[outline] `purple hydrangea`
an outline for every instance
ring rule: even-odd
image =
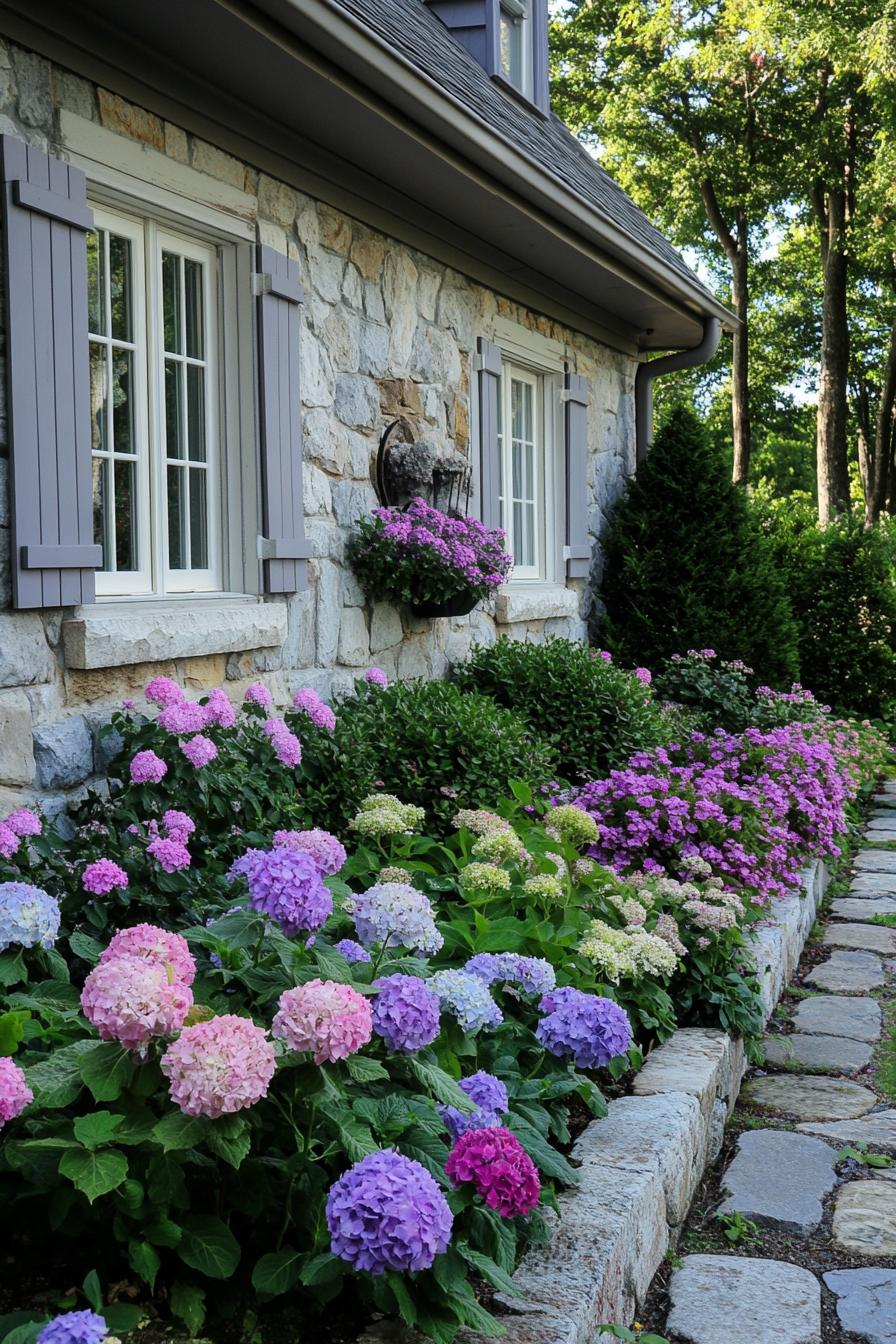
[[[429,982],[442,1007],[453,1014],[465,1032],[474,1033],[485,1026],[496,1027],[503,1021],[503,1014],[489,992],[488,988],[480,978],[463,970],[455,969],[437,971]]]
[[[509,1104],[506,1086],[497,1078],[488,1072],[480,1070],[467,1078],[460,1080],[458,1085],[475,1104],[476,1109],[469,1113],[464,1113],[452,1106],[437,1104],[437,1110],[445,1123],[454,1142],[467,1130],[499,1126]]]
[[[37,1337],[37,1344],[101,1344],[108,1337],[108,1330],[104,1318],[90,1310],[84,1310],[68,1313],[58,1316],[44,1326]]]
[[[274,833],[273,839],[275,847],[286,847],[299,852],[306,852],[311,856],[324,876],[331,876],[339,872],[346,862],[347,856],[345,848],[335,836],[323,829],[316,828],[302,831],[288,830],[279,830]]]
[[[632,1032],[628,1017],[622,1008],[611,1000],[567,987],[554,990],[542,998],[538,1008],[545,1014],[536,1028],[536,1037],[547,1050],[560,1057],[571,1057],[578,1068],[592,1069],[604,1067],[614,1058],[626,1054],[632,1040]]]
[[[295,936],[301,932],[313,932],[322,927],[333,910],[332,897],[322,880],[318,867],[310,856],[284,847],[276,847],[270,850],[251,849],[232,865],[229,875],[246,877],[251,907],[268,915],[289,936]]]
[[[374,981],[374,986],[378,991],[372,1005],[373,1029],[385,1042],[388,1049],[403,1053],[412,1053],[432,1043],[438,1035],[440,1027],[440,1000],[427,983],[418,977],[402,974],[394,974]]]
[[[358,1270],[377,1275],[389,1271],[401,1272],[427,1270],[450,1243],[453,1219],[447,1200],[433,1177],[422,1165],[392,1150],[383,1150],[368,1155],[348,1170],[330,1189],[325,1210],[332,1252]]]
[[[469,959],[464,968],[467,972],[481,979],[488,985],[500,982],[516,985],[526,994],[544,995],[554,988],[556,981],[553,967],[544,959],[525,956],[514,953],[479,953]]]
[[[371,955],[361,944],[351,939],[345,938],[335,944],[335,950],[351,963],[371,963]]]

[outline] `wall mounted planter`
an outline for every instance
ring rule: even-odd
[[[411,604],[411,611],[415,616],[425,618],[450,617],[459,617],[469,614],[478,604],[481,599],[477,595],[470,593],[460,593],[442,601],[430,601]]]

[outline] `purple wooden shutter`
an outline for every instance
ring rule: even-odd
[[[262,532],[259,542],[259,554],[264,563],[264,591],[268,593],[291,593],[307,588],[307,558],[312,553],[304,531],[302,475],[303,455],[300,382],[300,333],[303,290],[299,280],[298,264],[269,246],[259,245],[257,252],[258,275],[259,393],[261,458]]]
[[[592,548],[588,527],[587,488],[589,383],[582,375],[569,372],[565,376],[563,397],[565,404],[566,534],[565,556],[568,577],[587,578],[590,571]]]
[[[479,511],[481,520],[489,527],[500,527],[500,449],[498,439],[499,400],[502,357],[500,347],[480,336],[477,343],[476,369],[478,380],[479,481]]]
[[[93,602],[95,595],[94,571],[102,562],[102,551],[93,536],[86,244],[85,233],[93,227],[93,216],[86,202],[86,181],[83,172],[5,134],[0,141],[2,159],[8,419],[10,459],[13,605],[20,608],[49,607]]]

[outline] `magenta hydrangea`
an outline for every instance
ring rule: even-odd
[[[347,856],[345,848],[335,836],[323,829],[297,830],[279,830],[274,833],[273,841],[275,847],[285,847],[298,852],[305,852],[312,858],[324,876],[332,876],[339,872],[346,862]]]
[[[529,1215],[537,1206],[541,1187],[536,1167],[518,1139],[504,1127],[496,1126],[469,1130],[460,1136],[449,1155],[444,1169],[455,1186],[470,1182],[489,1208],[506,1218]]]
[[[37,1337],[36,1344],[103,1344],[109,1333],[104,1317],[90,1310],[86,1309],[59,1315],[43,1327]]]
[[[249,685],[244,692],[244,702],[254,704],[267,708],[273,704],[273,697],[269,689],[263,683],[257,682]]]
[[[101,964],[124,956],[144,959],[163,968],[170,967],[175,981],[188,986],[192,985],[196,972],[196,964],[185,938],[181,935],[148,923],[142,923],[135,926],[118,930],[100,956]]]
[[[19,835],[9,826],[4,822],[0,822],[0,858],[8,859],[13,857],[19,849],[21,842]]]
[[[312,1053],[316,1064],[344,1059],[355,1053],[370,1040],[372,1033],[372,1014],[368,999],[348,985],[316,979],[282,993],[272,1027],[273,1036],[284,1040],[291,1050]]]
[[[167,837],[185,843],[196,830],[196,824],[189,815],[182,811],[175,809],[168,809],[163,814],[162,823]]]
[[[159,1064],[168,1081],[171,1099],[185,1114],[215,1118],[251,1107],[265,1096],[276,1067],[274,1050],[264,1031],[248,1019],[227,1014],[185,1028],[176,1041],[169,1045]]]
[[[230,871],[232,876],[243,876],[247,880],[251,908],[268,915],[289,936],[314,932],[323,926],[333,910],[332,895],[324,885],[318,866],[309,854],[284,847],[275,847],[269,850],[250,850],[233,864]]]
[[[369,684],[384,688],[388,687],[388,677],[384,670],[377,667],[369,667],[364,674],[364,680]]]
[[[333,731],[336,726],[336,717],[334,712],[321,698],[318,693],[311,688],[303,688],[295,692],[292,699],[293,706],[299,711],[305,713],[313,724],[328,731]]]
[[[128,887],[129,880],[128,875],[122,867],[108,858],[102,858],[87,865],[82,876],[82,884],[85,890],[95,895],[105,895],[115,889],[123,889]]]
[[[190,866],[191,858],[189,851],[181,840],[161,837],[156,837],[147,846],[147,852],[160,866],[167,873],[174,873]]]
[[[209,693],[205,707],[207,723],[224,728],[230,728],[236,723],[237,711],[230,701],[225,691],[219,688],[214,688]]]
[[[130,763],[129,771],[132,782],[136,784],[159,783],[167,773],[167,764],[153,750],[144,750],[135,754]]]
[[[421,978],[399,973],[377,979],[373,983],[378,992],[373,1001],[372,1010],[373,1029],[384,1041],[388,1049],[401,1053],[413,1053],[432,1043],[440,1032],[440,1005],[438,997]]]
[[[289,768],[294,768],[301,762],[302,756],[301,744],[298,738],[290,730],[284,721],[274,718],[266,721],[264,725],[264,732],[269,738],[279,762]]]
[[[330,1189],[325,1207],[332,1252],[356,1270],[378,1275],[387,1271],[402,1272],[426,1270],[450,1245],[453,1217],[445,1196],[429,1172],[414,1160],[389,1149],[370,1154],[350,1168]]]
[[[147,685],[144,693],[147,700],[163,708],[183,700],[183,693],[180,687],[171,679],[165,676],[158,676],[150,681]]]
[[[538,1024],[535,1034],[540,1043],[554,1055],[571,1058],[578,1068],[594,1069],[604,1067],[614,1058],[626,1054],[632,1042],[631,1024],[624,1010],[612,1000],[567,987],[553,990],[540,1001],[539,1008],[544,1015]]]
[[[188,986],[170,978],[165,967],[143,957],[121,955],[97,964],[87,977],[81,995],[82,1012],[104,1040],[113,1040],[130,1050],[139,1049],[156,1037],[170,1035],[181,1028],[193,1003],[192,992]]]
[[[33,1092],[28,1086],[24,1071],[9,1057],[0,1057],[0,1127],[19,1116],[33,1100]]]
[[[37,813],[28,808],[19,808],[10,813],[4,820],[4,824],[17,836],[21,838],[39,835],[42,831],[41,819]]]
[[[634,669],[633,675],[644,685],[650,685],[652,681],[652,675],[649,669],[642,667],[638,667]]]
[[[206,709],[197,703],[184,699],[168,705],[163,709],[158,718],[159,725],[168,732],[176,735],[189,734],[201,731],[208,725],[208,715]]]
[[[195,768],[200,769],[211,763],[218,755],[217,748],[212,740],[202,734],[197,735],[180,744],[180,749],[185,757]]]

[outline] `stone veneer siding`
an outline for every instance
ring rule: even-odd
[[[138,693],[150,676],[165,672],[194,693],[222,684],[238,699],[246,683],[262,675],[281,702],[299,685],[311,685],[328,696],[350,688],[354,676],[372,663],[399,677],[439,677],[475,643],[502,635],[536,642],[551,634],[584,638],[588,594],[579,590],[573,612],[559,616],[534,592],[511,613],[500,600],[461,619],[422,621],[382,603],[370,607],[344,561],[344,545],[353,523],[377,502],[369,479],[380,433],[388,420],[405,414],[421,433],[471,451],[471,367],[477,336],[493,336],[497,318],[505,318],[567,345],[591,385],[588,497],[592,533],[599,539],[613,501],[634,464],[633,391],[635,360],[502,297],[425,255],[249,166],[196,136],[16,45],[0,41],[0,130],[61,155],[60,115],[74,114],[249,195],[260,238],[299,260],[306,293],[302,340],[305,529],[313,545],[308,591],[286,598],[287,636],[282,645],[241,652],[169,657],[161,639],[147,662],[82,670],[66,665],[62,610],[11,611],[5,396],[0,395],[0,813],[23,795],[41,796],[50,810],[59,809],[105,766],[98,730],[121,697]]]

